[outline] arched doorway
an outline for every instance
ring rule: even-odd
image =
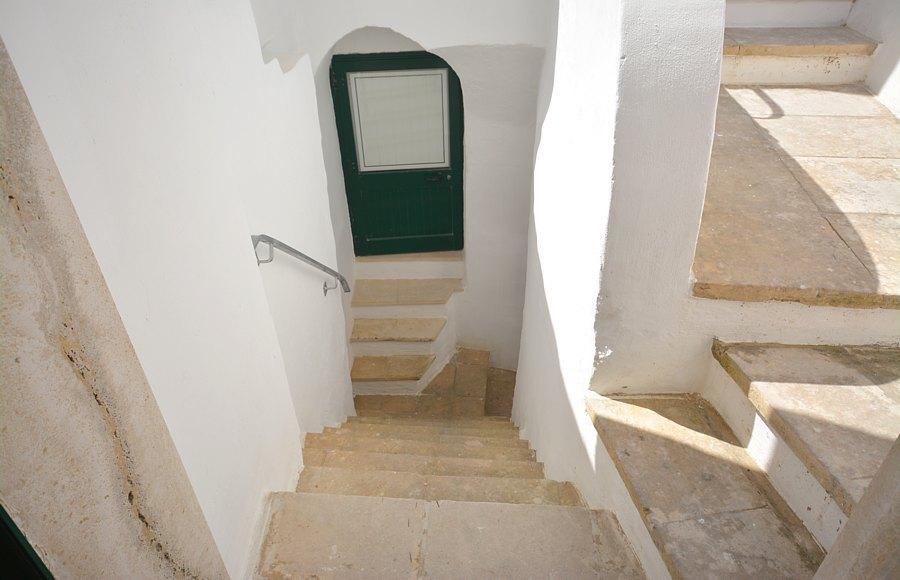
[[[355,252],[357,256],[457,250],[463,249],[463,102],[459,78],[442,58],[424,51],[370,54],[340,54],[332,57],[330,80]]]

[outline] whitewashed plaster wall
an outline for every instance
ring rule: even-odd
[[[270,148],[287,146],[287,131],[312,129],[287,103],[304,91],[302,79],[285,77],[275,65],[263,66],[250,6],[242,0],[212,3],[122,1],[114,4],[97,1],[10,0],[0,4],[0,30],[148,380],[229,575],[241,578],[255,562],[252,547],[261,526],[265,493],[292,488],[299,467],[301,435],[264,284],[253,255],[246,212],[255,195],[265,204],[307,191],[298,169],[284,169],[291,156],[303,153],[301,144],[276,154]],[[253,225],[287,236],[300,245],[308,240],[294,234],[301,226],[273,219],[274,207],[254,212]],[[319,238],[315,223],[329,219],[318,201],[296,218],[312,227],[309,236]],[[299,298],[317,306],[336,303],[334,294],[326,302],[312,280],[312,295]],[[286,265],[277,263],[265,275],[268,280]],[[271,133],[283,121],[282,133]],[[285,211],[299,211],[296,202]]]
[[[294,3],[283,0],[255,0],[256,12],[295,18],[295,28],[286,31],[277,17],[266,17],[259,38],[281,49],[270,54],[287,66],[301,54],[308,54],[317,80],[319,110],[339,265],[343,271],[352,271],[353,251],[330,94],[327,82],[330,57],[333,52],[425,49],[445,59],[461,78],[465,112],[465,231],[466,289],[459,297],[459,336],[461,343],[491,349],[494,366],[516,368],[524,293],[524,278],[537,90],[540,69],[550,30],[547,25],[556,9],[556,2],[544,0],[502,0],[488,3],[472,0],[448,3],[431,0],[413,3],[397,0],[374,3],[357,0],[342,3],[340,11],[335,11],[333,2],[314,0]],[[373,27],[391,30],[396,39],[388,41],[391,34],[372,32]],[[348,38],[349,33],[369,27],[369,33]],[[372,40],[372,48],[367,48],[365,38]]]
[[[900,116],[900,3],[895,0],[856,0],[847,22],[848,26],[872,38],[881,44],[874,54],[865,83],[896,116]]]
[[[512,417],[535,449],[550,478],[573,481],[591,507],[613,510],[650,578],[668,578],[666,569],[609,455],[585,410],[594,358],[594,318],[599,290],[612,184],[615,125],[619,101],[618,80],[622,59],[622,2],[597,3],[590,0],[560,0],[557,36],[544,68],[540,87],[534,189],[528,241],[526,294],[519,364]]]
[[[275,90],[268,92],[266,105],[257,111],[256,126],[266,143],[253,151],[252,167],[261,179],[242,195],[252,233],[267,233],[333,268],[337,261],[323,159],[314,81],[308,57],[303,57],[279,80],[281,73],[269,65]],[[303,432],[321,432],[324,426],[336,426],[354,412],[349,371],[346,324],[340,287],[323,295],[323,282],[333,285],[334,280],[316,269],[276,250],[273,262],[260,265],[272,318],[277,332],[296,414]],[[269,255],[263,245],[257,250],[261,258]]]
[[[855,0],[726,0],[725,22],[728,27],[812,27],[841,26],[845,23]]]

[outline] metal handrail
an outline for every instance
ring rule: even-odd
[[[261,242],[269,246],[269,254],[267,259],[260,260],[257,253],[257,260],[258,264],[273,262],[274,256],[274,249],[278,249],[283,252],[308,264],[334,277],[335,281],[335,286],[328,286],[327,280],[323,285],[323,289],[325,296],[329,290],[336,289],[339,283],[344,293],[348,293],[351,291],[350,287],[345,277],[335,270],[323,264],[303,253],[277,239],[265,234],[251,235],[254,251]]]

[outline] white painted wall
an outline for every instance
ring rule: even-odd
[[[726,0],[725,22],[728,27],[816,27],[841,26],[845,24],[854,0]]]
[[[668,572],[587,413],[585,404],[594,360],[594,317],[599,289],[612,187],[615,123],[619,104],[618,79],[624,56],[622,52],[622,6],[620,2],[595,3],[589,0],[561,0],[554,61],[549,58],[542,76],[539,100],[539,143],[537,150],[527,261],[526,293],[518,372],[512,417],[545,466],[549,478],[574,481],[590,506],[614,511],[650,578],[668,578]]]
[[[866,84],[895,115],[900,117],[900,3],[895,0],[856,0],[847,22],[849,27],[878,41],[880,45],[873,56],[866,81]]]
[[[373,3],[362,0],[344,1],[339,12],[327,0],[302,1],[296,14],[291,12],[297,4],[280,0],[258,0],[270,15],[281,12],[294,20],[296,26],[290,31],[279,30],[279,18],[268,18],[269,25],[259,36],[282,48],[285,62],[307,53],[315,71],[329,191],[331,195],[338,264],[345,269],[352,265],[353,252],[327,76],[332,52],[425,49],[445,58],[461,78],[465,111],[465,243],[467,288],[459,298],[459,339],[464,344],[492,349],[494,366],[516,368],[524,293],[525,254],[532,169],[536,96],[542,58],[549,34],[547,23],[555,9],[555,2],[544,0],[500,0],[488,3],[470,0],[449,3],[433,0],[411,3],[400,0]],[[348,33],[368,27],[366,32],[346,38]]]
[[[334,248],[321,240],[329,228],[320,168],[309,136],[293,134],[314,131],[308,77],[283,75],[277,67],[262,65],[253,17],[247,2],[64,2],[49,0],[10,0],[0,4],[0,33],[14,62],[97,258],[229,573],[239,578],[254,564],[251,543],[261,521],[265,492],[289,489],[300,465],[300,433],[272,313],[303,318],[293,331],[315,337],[326,331],[313,325],[339,322],[336,295],[323,297],[313,274],[294,268],[281,256],[260,276],[250,243],[250,223],[329,258]],[[281,343],[288,356],[311,356],[338,344],[332,336],[319,345]],[[320,311],[315,318],[299,316],[291,297]],[[298,369],[288,362],[288,371],[295,379]],[[307,104],[305,113],[295,106],[298,99]],[[282,340],[292,332],[279,325]]]
[[[322,152],[314,81],[308,57],[302,57],[287,75],[272,74],[272,89],[266,96],[265,106],[258,109],[253,130],[264,137],[264,145],[247,151],[248,163],[259,178],[242,195],[251,231],[271,235],[327,265],[334,267],[337,261]],[[276,328],[296,414],[303,431],[321,432],[324,426],[336,426],[354,412],[349,372],[346,325],[340,288],[323,295],[323,282],[333,285],[333,279],[314,268],[277,251],[273,262],[260,265],[272,318]],[[267,258],[268,250],[261,245],[257,252]]]

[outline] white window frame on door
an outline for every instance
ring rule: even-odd
[[[376,71],[364,71],[347,73],[347,83],[350,100],[355,145],[359,171],[364,172],[389,171],[417,169],[437,169],[450,167],[449,122],[449,94],[448,69],[429,69],[398,70]],[[363,137],[358,116],[357,86],[355,80],[361,78],[408,76],[426,76],[441,76],[442,98],[443,143],[444,160],[440,162],[405,164],[377,165],[366,166],[364,158],[363,147]]]

